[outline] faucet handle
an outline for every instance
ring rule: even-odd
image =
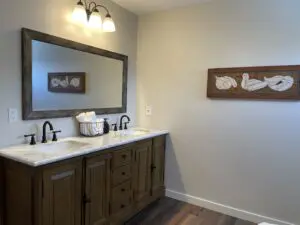
[[[128,128],[128,126],[127,125],[131,122],[125,122],[124,125],[125,123],[124,129],[127,130]]]
[[[55,134],[63,132],[60,130],[56,130],[58,131],[52,131],[53,135],[52,141],[55,141],[53,142],[57,141],[57,135]]]
[[[30,145],[35,145],[36,143],[35,138],[36,134],[27,134],[29,135],[24,135],[25,138],[30,137],[31,137]]]

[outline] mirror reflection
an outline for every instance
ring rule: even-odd
[[[123,69],[123,62],[118,60],[90,53],[80,51],[34,40],[32,40],[32,105],[33,111],[60,110],[90,109],[95,108],[117,108],[122,107]]]

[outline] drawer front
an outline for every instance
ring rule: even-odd
[[[132,149],[130,148],[131,149],[120,150],[113,153],[113,164],[114,168],[124,165],[125,165],[131,162],[132,158]]]
[[[131,178],[132,177],[131,164],[124,166],[122,166],[118,168],[113,171],[113,184],[114,186],[119,184]]]
[[[123,210],[132,205],[132,192],[131,183],[130,181],[120,185],[113,189],[112,194],[112,199],[111,210],[112,214],[118,213],[119,212]]]
[[[118,186],[114,188],[113,187],[112,194],[112,202],[116,202],[125,197],[129,199],[131,197],[132,193],[131,182],[129,181],[125,183]]]
[[[121,199],[117,202],[112,203],[112,207],[111,210],[112,214],[115,214],[120,212],[126,209],[131,206],[131,202],[129,198],[124,198],[122,199]]]

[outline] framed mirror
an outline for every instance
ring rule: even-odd
[[[124,55],[90,46],[39,32],[24,28],[23,27],[22,32],[22,94],[23,120],[27,120],[51,118],[70,117],[75,115],[83,111],[95,111],[98,115],[105,114],[126,113],[127,103],[127,89],[128,57]]]

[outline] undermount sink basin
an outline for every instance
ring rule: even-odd
[[[27,159],[27,158],[39,160],[58,156],[58,155],[65,154],[67,155],[79,151],[86,149],[90,144],[84,142],[73,140],[63,140],[65,141],[51,142],[43,144],[41,143],[33,146],[31,145],[26,145],[21,147],[21,149],[18,145],[14,151],[13,151],[15,155],[23,155],[21,156]]]
[[[117,137],[135,137],[145,135],[149,133],[150,133],[150,131],[145,129],[131,129],[129,130],[124,130],[115,132],[114,135]]]
[[[88,145],[87,143],[71,140],[67,140],[69,141],[53,142],[41,145],[40,146],[40,151],[47,152],[68,151],[69,152],[75,151],[79,149],[87,146]]]

